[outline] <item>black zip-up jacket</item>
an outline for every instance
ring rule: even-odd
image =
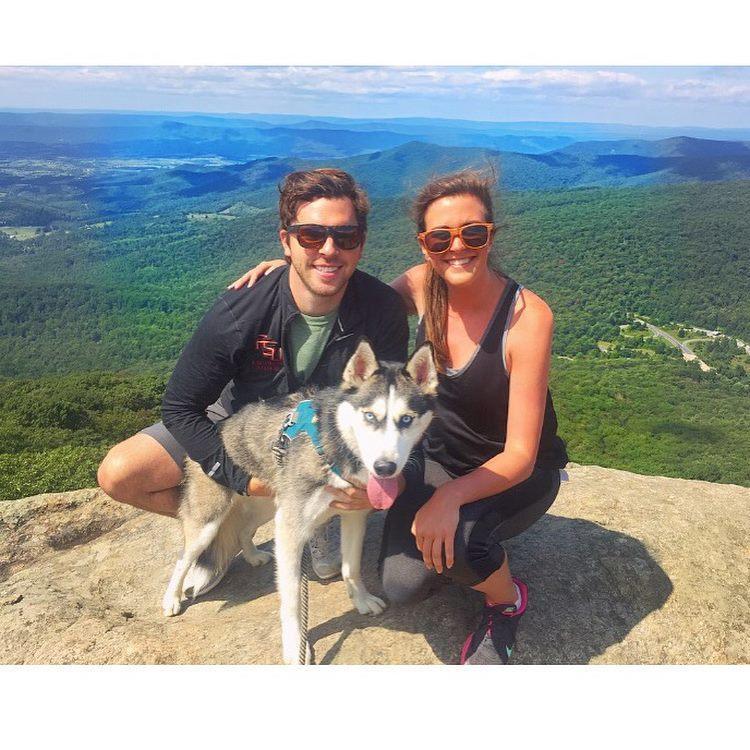
[[[222,294],[204,317],[182,353],[168,383],[162,406],[162,421],[192,459],[214,480],[244,495],[250,477],[230,459],[223,446],[216,425],[206,416],[205,409],[218,399],[230,415],[248,403],[294,392],[304,385],[329,386],[339,384],[345,366],[362,335],[369,339],[379,360],[406,361],[409,334],[404,304],[397,292],[379,280],[357,269],[350,279],[338,310],[338,316],[319,362],[306,384],[298,381],[288,364],[290,357],[288,342],[290,323],[299,312],[290,291],[288,266],[265,275],[250,290],[228,291]]]

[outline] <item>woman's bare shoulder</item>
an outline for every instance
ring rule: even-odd
[[[518,296],[509,328],[506,346],[506,359],[509,372],[512,368],[514,356],[521,360],[530,357],[535,360],[548,352],[551,344],[554,323],[552,310],[546,302],[538,295],[524,287]]]
[[[538,295],[524,286],[520,292],[517,299],[511,323],[511,327],[518,326],[522,328],[532,327],[537,330],[541,327],[547,327],[551,328],[553,323],[553,314],[551,309],[547,303]]]

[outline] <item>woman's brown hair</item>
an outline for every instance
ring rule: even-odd
[[[492,197],[492,188],[496,181],[496,174],[493,168],[486,173],[473,170],[465,170],[432,179],[421,190],[414,201],[412,208],[412,216],[420,232],[425,231],[425,215],[428,208],[434,201],[448,196],[467,195],[476,197],[484,205],[486,222],[494,222],[494,213]],[[446,333],[448,292],[446,283],[433,269],[431,265],[427,263],[423,289],[425,305],[424,320],[425,338],[433,343],[436,362],[439,370],[444,373],[448,360]]]

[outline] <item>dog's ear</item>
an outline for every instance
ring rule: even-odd
[[[379,369],[379,364],[371,345],[367,339],[363,338],[359,343],[357,348],[345,367],[342,380],[345,387],[359,387]]]
[[[419,386],[429,393],[436,395],[437,393],[438,380],[432,345],[428,340],[414,352],[404,368],[406,372],[415,382]]]

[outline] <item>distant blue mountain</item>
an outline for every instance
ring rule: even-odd
[[[708,181],[750,180],[750,154],[745,144],[677,138],[653,143],[631,141],[618,143],[580,144],[545,154],[526,154],[475,148],[449,147],[414,141],[389,149],[337,159],[267,158],[219,167],[150,170],[147,191],[134,192],[131,181],[104,175],[96,184],[95,199],[108,206],[108,211],[116,212],[119,205],[135,210],[153,200],[200,199],[216,207],[238,202],[250,207],[273,207],[278,199],[277,185],[287,173],[299,169],[336,165],[352,173],[373,198],[388,198],[414,194],[425,181],[434,176],[465,168],[496,169],[502,190],[554,190],[587,187],[620,187]]]
[[[296,127],[308,127],[307,123],[314,122],[316,128],[331,127],[353,129],[386,129],[393,132],[418,133],[438,130],[482,132],[499,136],[505,135],[565,138],[570,141],[640,139],[645,140],[660,140],[680,136],[719,140],[741,140],[750,139],[750,128],[733,129],[684,126],[658,126],[577,122],[523,121],[507,122],[430,118],[351,119],[328,117],[311,117],[284,115],[284,124]],[[260,114],[247,115],[259,121],[280,122],[276,116]]]
[[[202,156],[214,156],[236,161],[273,156],[293,156],[307,158],[339,157],[389,148],[412,140],[412,136],[379,130],[365,131],[281,127],[267,123],[200,117],[176,118],[161,116],[129,115],[24,114],[0,113],[0,158],[53,158],[57,157],[96,158],[108,157],[191,158]]]
[[[58,196],[58,215],[79,213],[81,204],[113,216],[175,201],[224,207],[237,204],[246,212],[273,206],[278,199],[277,186],[284,175],[297,169],[336,165],[353,173],[374,197],[394,197],[412,193],[431,176],[468,167],[495,168],[503,190],[549,190],[583,187],[615,187],[706,181],[750,180],[750,137],[727,140],[674,136],[657,140],[634,138],[567,141],[575,133],[580,136],[629,126],[600,126],[583,123],[484,123],[420,119],[344,121],[340,118],[307,118],[296,123],[293,116],[281,116],[265,123],[259,116],[232,116],[156,114],[0,112],[0,186],[6,194],[0,225],[47,224],[51,220],[43,197]],[[26,170],[22,160],[54,161],[60,157],[73,161],[60,172],[37,165]],[[85,160],[82,170],[75,169],[75,159]],[[44,221],[28,221],[28,216],[43,217]]]
[[[413,142],[388,150],[367,155],[359,155],[340,160],[341,167],[354,173],[374,195],[395,195],[412,192],[429,177],[467,167],[483,169],[491,165],[498,172],[501,188],[509,190],[552,189],[592,186],[628,186],[699,181],[750,179],[750,151],[747,144],[685,138],[674,138],[655,142],[636,141],[592,144],[578,144],[545,154],[528,154],[471,148],[448,148],[425,143]]]
[[[604,141],[595,141],[575,143],[560,150],[564,153],[576,156],[609,155],[622,154],[652,157],[728,157],[741,156],[750,154],[750,142],[737,141],[708,140],[689,137],[674,137],[656,141],[632,140]]]
[[[210,115],[196,113],[0,112],[0,158],[138,158],[179,158],[216,157],[239,162],[271,156],[298,158],[336,158],[381,151],[415,141],[441,146],[490,149],[497,151],[536,154],[555,152],[587,141],[636,143],[679,136],[706,139],[740,141],[750,139],[750,130],[725,131],[690,128],[686,129],[583,123],[525,122],[506,123],[424,118],[354,119],[284,115]],[[642,155],[651,156],[647,148],[642,146]]]

